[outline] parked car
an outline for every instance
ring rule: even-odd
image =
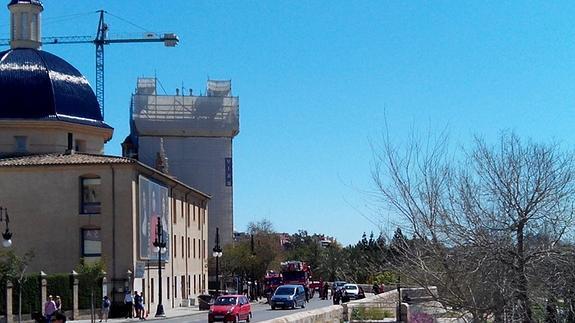
[[[251,306],[246,296],[242,295],[224,295],[218,297],[211,306],[208,315],[208,323],[219,321],[226,322],[238,322],[241,320],[245,320],[246,322],[250,322],[252,315]]]
[[[338,290],[343,287],[346,283],[345,281],[335,281],[332,286],[332,288],[334,292]]]
[[[270,300],[271,309],[273,310],[277,307],[288,308],[295,308],[300,306],[305,309],[306,302],[305,289],[300,285],[282,285],[277,288],[274,293]]]
[[[348,299],[346,300],[353,299],[360,299],[365,298],[365,294],[362,288],[356,284],[353,284],[349,283],[344,285],[343,286],[342,294],[342,299]]]

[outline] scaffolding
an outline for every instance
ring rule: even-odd
[[[185,95],[157,95],[156,78],[138,78],[136,93],[132,97],[132,119],[139,135],[159,135],[217,137],[233,137],[239,133],[239,98],[231,95],[231,81],[224,81],[208,80],[206,94],[205,96]]]

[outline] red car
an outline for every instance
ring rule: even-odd
[[[218,321],[227,322],[233,322],[237,323],[241,320],[245,320],[246,322],[250,322],[252,315],[251,306],[246,296],[242,295],[224,295],[218,297],[210,308],[208,315],[208,322],[214,322]]]

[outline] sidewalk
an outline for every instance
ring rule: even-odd
[[[164,308],[166,315],[165,317],[154,317],[155,309],[151,311],[145,321],[151,321],[160,320],[168,318],[184,317],[194,315],[206,315],[206,321],[208,311],[204,310],[200,311],[197,306],[193,306],[187,307]],[[133,323],[138,322],[142,322],[136,318],[129,319],[121,318],[111,318],[107,320],[112,323],[131,322]],[[89,318],[88,319],[74,320],[69,320],[70,322],[87,323],[91,322]],[[259,304],[265,304],[266,300],[262,298],[258,301],[252,301],[251,303],[252,305]],[[99,322],[99,312],[96,312],[96,322]]]
[[[166,316],[164,317],[154,317],[155,311],[156,310],[152,310],[146,319],[146,321],[151,321],[160,320],[168,318],[172,318],[189,316],[194,315],[207,315],[208,311],[204,310],[200,311],[197,306],[190,307],[164,308]],[[122,318],[109,318],[108,322],[118,323],[123,322],[142,322],[137,318],[128,319]],[[88,319],[74,320],[69,320],[70,322],[87,323],[91,322],[89,318]],[[96,322],[100,322],[99,313],[98,311],[96,317]]]

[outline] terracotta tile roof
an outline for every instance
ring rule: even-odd
[[[99,164],[127,164],[136,163],[136,161],[129,158],[114,156],[98,155],[79,153],[75,153],[73,154],[50,154],[30,155],[15,157],[0,158],[0,167],[38,166],[63,165],[76,165]]]

